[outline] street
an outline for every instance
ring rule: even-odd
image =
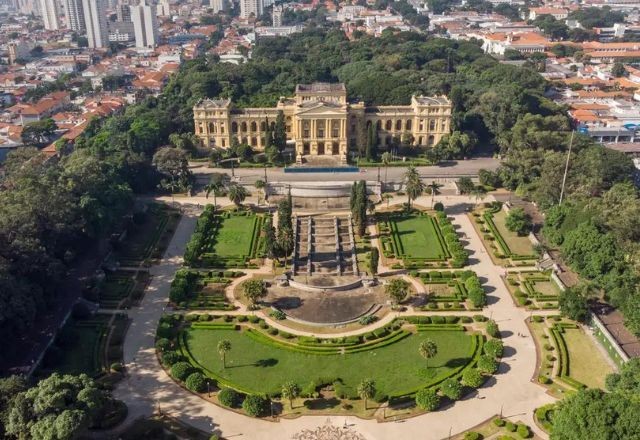
[[[380,179],[389,182],[401,182],[406,171],[406,167],[388,167],[387,170],[382,166],[378,167],[361,168],[359,172],[296,173],[285,173],[282,168],[266,168],[267,177],[268,181],[287,182],[347,181],[368,180],[378,180],[378,173],[380,173]],[[482,157],[466,160],[445,162],[437,166],[416,167],[422,178],[437,180],[455,180],[462,176],[476,177],[480,169],[494,170],[498,168],[500,161],[494,158]],[[193,163],[189,166],[198,179],[199,183],[206,183],[208,174],[217,173],[223,173],[232,174],[232,170],[228,168],[209,168],[208,164],[198,163]],[[233,172],[234,176],[241,181],[253,182],[259,179],[264,180],[265,168],[236,168]]]

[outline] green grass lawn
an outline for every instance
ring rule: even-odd
[[[456,367],[466,364],[472,356],[472,338],[463,331],[427,331],[411,335],[388,346],[363,352],[343,355],[311,355],[274,347],[250,339],[243,332],[232,330],[189,329],[187,334],[188,346],[194,358],[202,367],[219,375],[243,389],[259,393],[278,393],[283,382],[291,380],[303,387],[313,380],[320,383],[338,378],[342,379],[346,386],[355,389],[363,378],[373,378],[379,391],[386,394],[398,394],[409,392],[446,374]],[[438,354],[427,363],[418,353],[418,345],[426,338],[432,338],[438,345]],[[230,340],[232,348],[227,357],[227,368],[223,370],[222,361],[215,348],[221,339]]]
[[[409,216],[405,218],[396,217],[392,221],[396,223],[398,236],[402,244],[405,255],[411,258],[444,258],[445,254],[436,234],[435,228],[430,219],[425,216]]]
[[[590,387],[596,387],[604,389],[606,375],[613,372],[612,368],[596,345],[596,342],[593,340],[580,329],[566,329],[562,335],[566,343],[569,356],[569,373],[570,377]]]
[[[215,238],[216,242],[213,247],[212,252],[219,257],[226,258],[249,256],[251,252],[250,249],[254,224],[256,220],[256,216],[239,216],[235,215],[223,219],[219,230]]]
[[[101,356],[105,341],[102,335],[106,336],[107,331],[106,326],[109,317],[105,315],[100,315],[94,319],[87,321],[77,323],[69,322],[65,331],[69,332],[69,342],[65,346],[60,348],[61,356],[59,360],[51,369],[51,370],[65,374],[78,374],[85,373],[91,376],[98,374],[101,370]]]
[[[535,291],[541,293],[542,295],[559,296],[560,292],[556,284],[552,281],[535,281],[533,284]]]
[[[517,255],[534,255],[535,253],[533,245],[527,236],[519,236],[515,233],[508,230],[505,225],[507,214],[503,209],[493,215],[493,220],[496,227],[506,242],[511,252]]]

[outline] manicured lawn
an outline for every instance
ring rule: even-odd
[[[612,368],[596,345],[594,341],[580,329],[566,329],[562,335],[566,343],[569,354],[569,371],[570,377],[590,387],[598,387],[604,389],[606,375],[613,372]]]
[[[283,382],[291,380],[303,387],[313,380],[319,383],[330,382],[338,378],[354,390],[362,379],[369,378],[374,380],[379,391],[386,394],[400,394],[414,390],[438,377],[445,375],[453,369],[466,363],[472,355],[472,338],[463,331],[427,331],[415,334],[384,347],[363,352],[338,355],[322,355],[306,354],[271,346],[251,339],[242,332],[233,330],[188,329],[187,345],[195,360],[204,368],[249,391],[263,393],[278,393]],[[426,338],[432,338],[438,344],[438,354],[427,363],[419,354],[418,345]],[[222,361],[215,348],[221,339],[230,340],[232,348],[227,357],[227,368],[223,370]]]
[[[506,242],[512,254],[521,255],[531,255],[535,254],[532,243],[527,236],[519,236],[515,233],[508,230],[505,225],[507,213],[502,209],[493,215],[493,220],[496,227]]]
[[[216,236],[216,242],[213,248],[213,253],[220,257],[239,257],[251,255],[251,244],[254,225],[256,218],[255,216],[231,216],[223,219],[220,229]]]
[[[405,218],[396,217],[392,220],[395,224],[397,228],[397,233],[402,245],[405,255],[411,258],[426,258],[430,259],[439,258],[445,258],[445,253],[438,239],[436,231],[434,226],[429,218],[425,216],[409,216]]]
[[[559,296],[560,292],[559,290],[553,281],[536,281],[533,283],[535,291],[541,293],[542,295]]]

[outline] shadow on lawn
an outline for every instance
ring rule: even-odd
[[[269,358],[267,359],[261,359],[255,362],[254,366],[259,367],[265,368],[266,367],[272,367],[278,364],[278,360],[274,358]]]

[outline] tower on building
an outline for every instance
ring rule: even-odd
[[[108,46],[108,31],[107,24],[106,5],[104,0],[82,0],[82,5],[89,48],[104,48]]]
[[[252,16],[257,18],[263,14],[264,4],[263,0],[240,0],[240,17],[246,19]]]
[[[273,27],[278,27],[282,26],[283,7],[279,5],[277,5],[273,7],[272,14],[272,19]]]
[[[156,6],[147,0],[141,0],[139,6],[130,6],[131,19],[134,25],[136,47],[141,48],[152,48],[158,45],[158,26],[156,10]]]
[[[39,0],[39,5],[45,29],[48,30],[57,30],[60,28],[59,17],[60,14],[58,6],[57,0]]]
[[[80,34],[84,34],[86,30],[83,8],[82,0],[64,0],[65,14],[68,28]]]

